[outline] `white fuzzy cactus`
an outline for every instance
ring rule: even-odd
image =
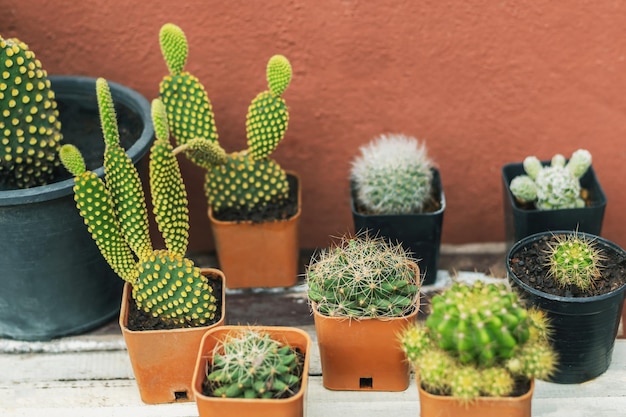
[[[558,154],[553,157],[550,166],[542,166],[541,162],[534,156],[527,157],[523,163],[526,174],[514,178],[510,185],[510,190],[517,200],[523,203],[529,203],[534,202],[537,209],[543,210],[584,207],[584,200],[580,197],[581,192],[580,179],[586,172],[591,165],[591,155],[587,150],[579,149],[573,153],[568,163],[562,155]]]
[[[355,187],[357,202],[372,214],[402,214],[422,212],[425,204],[431,195],[432,171],[433,163],[428,157],[425,145],[418,142],[415,138],[398,134],[388,134],[379,136],[360,148],[360,154],[352,161],[351,178]]]

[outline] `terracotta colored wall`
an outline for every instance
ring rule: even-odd
[[[382,132],[402,132],[424,139],[441,170],[448,206],[444,221],[444,243],[502,241],[503,230],[500,170],[504,163],[521,161],[529,153],[548,160],[555,152],[569,153],[584,146],[594,155],[594,166],[609,200],[603,235],[626,246],[625,196],[622,187],[626,170],[624,145],[626,131],[626,5],[616,1],[564,2],[536,0],[523,6],[514,0],[465,2],[454,0],[392,1],[382,2],[360,0],[168,1],[131,2],[126,0],[54,1],[0,0],[0,34],[20,37],[29,44],[51,73],[70,73],[100,76],[135,88],[151,99],[157,95],[159,81],[166,70],[160,55],[157,34],[162,23],[173,22],[184,28],[190,42],[189,70],[203,80],[211,98],[222,143],[229,151],[244,147],[245,115],[249,100],[264,87],[264,66],[270,55],[281,52],[291,59],[296,76],[285,95],[291,112],[290,131],[274,156],[285,168],[298,170],[304,179],[302,247],[327,246],[329,237],[352,228],[348,203],[348,165],[358,146]],[[192,195],[192,249],[211,248],[200,169],[186,164],[184,171]]]

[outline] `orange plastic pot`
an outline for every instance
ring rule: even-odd
[[[311,338],[307,333],[297,328],[276,326],[222,326],[208,331],[202,339],[200,348],[198,352],[193,378],[193,387],[195,399],[200,417],[218,416],[223,417],[240,417],[244,416],[265,417],[303,417],[304,411],[305,399],[308,387],[308,373],[309,369]],[[292,397],[280,399],[246,399],[211,397],[202,394],[202,385],[206,375],[208,365],[212,359],[212,353],[216,344],[232,331],[239,331],[251,328],[270,334],[271,338],[293,347],[297,347],[304,355],[304,365],[300,390]]]
[[[298,212],[289,219],[267,222],[255,223],[251,221],[222,221],[215,219],[210,207],[208,213],[220,268],[228,278],[228,288],[273,287],[285,287],[295,285],[297,281],[299,252],[299,226],[301,211],[301,190],[299,177],[293,173],[288,174],[296,178],[298,185]]]
[[[202,337],[208,329],[223,326],[225,318],[225,280],[222,271],[210,268],[204,268],[201,272],[210,279],[219,279],[222,283],[222,294],[221,317],[218,322],[212,325],[203,327],[162,330],[132,331],[127,328],[129,300],[131,296],[132,288],[127,282],[124,287],[119,323],[128,351],[131,363],[142,401],[148,404],[156,404],[189,401],[193,401],[193,392],[191,387],[195,362]]]
[[[534,389],[534,382],[532,379],[529,391],[523,395],[518,397],[481,397],[468,404],[463,404],[453,397],[434,395],[429,393],[422,388],[419,380],[417,381],[420,404],[420,417],[456,417],[460,416],[469,417],[531,417],[531,402]]]
[[[324,316],[318,312],[317,306],[313,304],[313,312],[322,368],[322,378],[324,387],[333,390],[405,391],[410,384],[410,367],[405,354],[397,340],[399,335],[417,316],[419,308],[419,297],[418,297],[415,310],[407,316],[396,318],[366,318],[358,320],[350,320],[345,318]],[[415,266],[419,277],[419,268]]]

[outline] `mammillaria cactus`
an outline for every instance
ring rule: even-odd
[[[425,324],[415,323],[405,330],[400,337],[402,346],[409,360],[419,374],[420,382],[425,389],[436,394],[454,396],[465,403],[479,396],[508,396],[513,392],[516,377],[546,379],[554,371],[556,359],[554,352],[548,342],[549,328],[545,314],[538,310],[526,310],[520,304],[516,294],[507,289],[503,284],[486,284],[477,281],[473,286],[456,283],[443,293],[433,298],[431,314]]]
[[[588,150],[580,149],[573,153],[568,163],[560,153],[552,158],[551,165],[544,167],[536,157],[532,156],[525,158],[523,164],[526,175],[522,175],[513,179],[510,184],[510,190],[517,200],[524,204],[534,202],[537,209],[543,210],[584,207],[585,202],[581,197],[580,179],[591,165],[592,157]]]
[[[88,228],[104,257],[118,275],[133,286],[132,294],[139,308],[152,315],[172,324],[197,326],[213,322],[218,308],[212,286],[192,261],[184,257],[188,240],[188,214],[186,193],[174,151],[169,141],[169,133],[163,105],[158,99],[152,102],[152,114],[156,137],[150,156],[150,183],[155,217],[168,249],[154,250],[149,236],[146,204],[138,172],[120,145],[116,117],[107,81],[101,78],[96,83],[99,111],[106,148],[104,162],[106,183],[86,168],[80,151],[72,145],[64,145],[60,152],[62,162],[75,177],[74,193],[77,206]]]
[[[243,331],[231,331],[224,340],[216,344],[213,350],[212,361],[208,367],[207,372],[206,386],[212,396],[228,398],[278,398],[298,390],[301,379],[302,368],[298,354],[292,347],[283,344],[271,338],[269,334],[251,328]]]
[[[594,287],[595,280],[600,277],[601,271],[601,264],[604,258],[600,252],[596,247],[592,239],[586,237],[578,233],[563,235],[555,235],[555,241],[549,243],[548,256],[549,273],[560,287],[565,287],[573,285],[584,291]]]
[[[432,161],[428,158],[425,145],[418,142],[415,138],[396,134],[380,136],[360,148],[360,154],[352,161],[351,176],[355,189],[357,203],[373,214],[397,214],[420,213],[431,195],[432,180],[433,176],[431,169],[433,165]]]
[[[4,39],[0,36],[0,66],[2,74],[0,81],[0,131],[2,135],[0,150],[0,182],[20,188],[27,188],[46,184],[54,178],[56,168],[59,166],[58,151],[62,137],[57,104],[46,72],[39,61],[25,43],[17,39]]]
[[[285,134],[289,118],[285,101],[281,96],[291,80],[292,72],[290,62],[282,54],[270,57],[267,66],[268,90],[258,94],[251,102],[246,119],[247,149],[229,154],[224,163],[218,163],[187,153],[191,160],[207,170],[205,189],[209,204],[216,213],[229,208],[251,210],[264,207],[270,203],[278,203],[286,200],[289,194],[289,186],[286,173],[270,156]],[[183,144],[195,138],[203,138],[216,143],[218,138],[211,103],[204,87],[197,78],[184,70],[189,46],[184,33],[179,26],[168,23],[161,28],[160,35],[161,50],[170,72],[160,83],[160,95],[166,108],[173,135],[178,144]]]
[[[339,244],[321,252],[311,262],[306,271],[306,279],[308,286],[308,299],[314,303],[321,314],[333,317],[345,317],[356,319],[367,317],[401,317],[414,310],[419,295],[420,275],[414,261],[400,244],[395,245],[381,238],[374,238],[365,235],[357,237],[344,236]]]

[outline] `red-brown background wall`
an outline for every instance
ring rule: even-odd
[[[245,147],[245,115],[249,101],[265,87],[264,70],[268,57],[280,52],[292,60],[294,80],[285,94],[291,117],[287,136],[274,155],[284,168],[298,170],[303,180],[302,248],[326,247],[331,237],[353,228],[347,197],[349,164],[358,147],[382,132],[402,132],[424,140],[441,171],[448,205],[444,221],[443,243],[487,242],[504,240],[500,167],[533,154],[544,160],[559,152],[569,156],[577,147],[591,150],[594,168],[609,199],[602,235],[626,247],[625,194],[622,187],[626,173],[626,3],[605,0],[568,2],[541,0],[531,2],[478,0],[469,2],[454,0],[389,1],[341,0],[265,0],[195,1],[62,0],[52,1],[0,0],[0,36],[20,38],[31,46],[50,74],[78,74],[106,78],[132,87],[151,99],[157,96],[159,80],[166,72],[158,44],[158,30],[167,21],[181,26],[189,39],[190,53],[187,69],[203,81],[211,98],[222,145],[230,152]],[[189,189],[192,214],[191,250],[204,250],[212,247],[202,186],[202,171],[184,162],[184,175]]]

